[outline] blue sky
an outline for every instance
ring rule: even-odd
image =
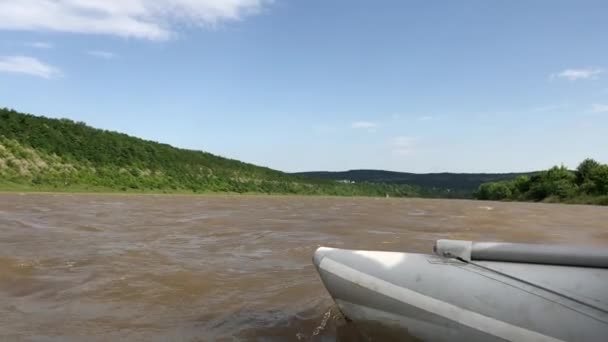
[[[608,163],[608,1],[509,1],[487,0],[474,1],[208,0],[0,0],[0,106],[52,117],[66,117],[100,127],[187,148],[197,149],[286,171],[333,170],[368,168],[415,172],[498,172],[536,170],[562,163],[572,168],[587,156]]]

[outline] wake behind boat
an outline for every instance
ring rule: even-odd
[[[371,326],[391,331],[391,336],[411,336],[428,341],[606,341],[608,337],[608,250],[559,246],[439,240],[434,247],[435,255],[393,252],[350,250],[321,247],[315,252],[313,260],[325,286],[346,318],[363,328]]]

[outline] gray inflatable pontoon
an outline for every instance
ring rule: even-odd
[[[559,246],[478,242],[451,240],[438,240],[434,248],[435,255],[393,252],[349,250],[321,247],[316,250],[313,260],[325,286],[344,315],[356,324],[369,325],[399,333],[426,341],[608,341],[608,250]]]

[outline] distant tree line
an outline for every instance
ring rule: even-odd
[[[296,175],[319,179],[336,180],[345,180],[357,182],[365,182],[395,184],[404,184],[415,186],[423,197],[450,198],[471,198],[480,185],[487,182],[494,182],[513,179],[521,175],[531,176],[535,172],[527,173],[433,173],[420,174],[380,170],[368,170],[363,169],[338,172],[331,172],[325,171],[296,173]]]
[[[608,165],[600,163],[592,159],[586,159],[577,166],[576,170],[572,171],[563,166],[555,166],[550,169],[531,176],[520,176],[510,181],[490,182],[480,185],[475,194],[476,198],[484,200],[544,201],[553,202],[584,203],[608,205]]]

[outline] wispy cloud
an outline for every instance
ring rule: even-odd
[[[432,116],[429,115],[425,116],[421,116],[417,118],[419,122],[420,121],[431,121],[438,120],[439,118],[435,116]]]
[[[320,133],[318,134],[324,133],[328,133],[334,130],[334,128],[332,125],[328,124],[315,124],[312,126],[312,130],[316,133]]]
[[[539,115],[539,113],[552,113],[563,112],[567,110],[571,110],[573,106],[567,102],[552,104],[546,104],[528,107],[523,107],[501,108],[491,109],[487,111],[483,112],[473,113],[476,118],[485,120],[496,117],[504,117],[516,115]],[[443,117],[439,117],[439,118],[443,119]]]
[[[593,104],[591,110],[591,112],[596,114],[603,113],[608,113],[608,104]]]
[[[21,56],[6,56],[4,57],[0,57],[0,72],[24,74],[35,76],[47,79],[58,77],[62,75],[61,71],[57,68],[44,63],[33,57]]]
[[[154,40],[166,40],[175,35],[174,28],[181,25],[198,26],[214,26],[224,21],[238,21],[246,16],[258,13],[272,0],[100,0],[20,0],[16,1],[2,0],[0,4],[0,30],[53,31],[112,35],[131,38]]]
[[[604,70],[599,68],[583,68],[579,69],[566,69],[560,72],[549,75],[551,79],[559,78],[564,79],[571,81],[582,80],[590,80],[597,79],[600,74],[604,72]]]
[[[403,156],[412,154],[414,151],[418,140],[412,137],[404,136],[398,136],[391,139],[390,144],[391,151],[393,154]]]
[[[111,52],[98,50],[88,50],[90,51],[86,51],[86,52],[88,55],[104,59],[114,59],[118,57],[116,54]]]
[[[356,121],[351,124],[351,128],[356,129],[370,129],[377,128],[378,126],[378,124],[374,122],[364,121]]]
[[[561,110],[567,108],[567,104],[553,104],[551,105],[545,105],[534,107],[529,110],[531,112],[549,112]]]
[[[40,42],[33,42],[25,43],[25,45],[31,47],[39,49],[50,49],[54,47],[52,43],[46,42],[42,42],[38,41]]]

